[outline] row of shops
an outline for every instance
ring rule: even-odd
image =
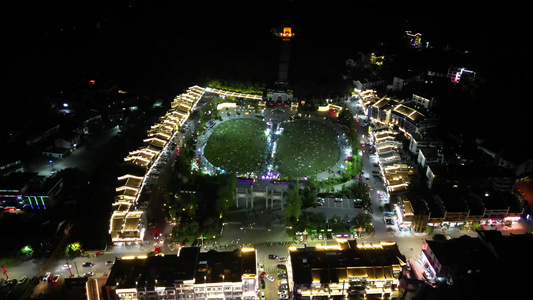
[[[169,145],[173,144],[176,136],[205,92],[204,88],[194,86],[189,88],[186,92],[175,97],[171,104],[171,108],[164,116],[160,117],[158,122],[149,129],[141,147],[136,150],[129,152],[128,156],[124,158],[125,162],[132,166],[125,175],[119,177],[119,185],[116,189],[116,194],[111,218],[109,232],[114,245],[127,245],[142,244],[146,228],[146,217],[144,211],[137,209],[137,203],[144,187],[163,162],[167,155]]]

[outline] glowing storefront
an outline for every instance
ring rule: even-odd
[[[245,248],[223,252],[212,251],[206,252],[200,252],[200,248],[192,247],[180,248],[178,255],[146,257],[125,257],[117,259],[103,289],[109,299],[168,299],[232,299],[253,300],[257,299],[256,250],[252,248]]]

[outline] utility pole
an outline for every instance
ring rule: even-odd
[[[71,264],[70,266],[68,259],[67,261],[67,266],[69,273],[70,277],[72,277]]]
[[[74,265],[76,269],[76,274],[77,272],[78,277],[80,277],[79,272],[77,265],[76,261],[75,263],[74,261]],[[70,268],[69,269],[70,271]]]

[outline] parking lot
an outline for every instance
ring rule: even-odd
[[[261,288],[261,292],[265,295],[265,299],[288,299],[288,284],[286,274],[286,259],[288,256],[287,245],[280,245],[282,246],[257,247],[258,271],[258,275],[265,271],[264,282],[265,289]],[[259,287],[263,287],[261,283]]]
[[[339,216],[344,217],[342,216],[347,215],[350,217],[354,217],[363,212],[362,208],[354,208],[354,199],[348,199],[336,200],[332,198],[324,198],[324,203],[320,206],[312,207],[305,210],[316,213],[325,213],[326,217],[330,218],[334,216]]]

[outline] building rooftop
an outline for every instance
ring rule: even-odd
[[[446,165],[438,164],[430,164],[432,172],[436,176],[442,176],[446,178],[451,178],[449,177],[458,178],[480,177],[493,178],[497,177],[502,178],[516,178],[512,170],[501,167],[494,166],[474,165],[460,165],[450,164]]]
[[[351,277],[360,277],[376,279],[393,279],[396,273],[400,271],[400,266],[405,260],[395,243],[367,244],[359,244],[355,241],[349,241],[346,243],[341,243],[342,247],[329,249],[320,246],[312,247],[298,248],[290,251],[290,256],[293,274],[293,281],[297,284],[309,284],[313,282],[329,283],[334,282],[341,282]]]
[[[485,230],[478,231],[479,237],[482,241],[492,246],[493,250],[497,255],[502,264],[515,268],[521,269],[523,268],[528,270],[532,268],[533,264],[530,260],[526,259],[521,255],[516,255],[519,253],[529,253],[533,248],[533,234],[529,233],[519,234],[502,235],[502,231],[492,230]]]
[[[107,286],[116,286],[117,289],[122,288],[150,288],[153,290],[156,284],[163,286],[173,286],[174,282],[181,282],[194,279],[195,266],[200,248],[182,248],[179,257],[174,255],[162,256],[156,256],[144,258],[137,258],[117,259],[111,271],[105,284]]]
[[[425,215],[429,213],[429,211],[426,203],[423,199],[421,195],[419,193],[411,192],[407,192],[401,195],[401,197],[404,202],[408,201],[412,207],[414,215]]]
[[[496,263],[495,258],[492,254],[481,241],[482,240],[465,235],[448,241],[437,241],[425,240],[429,248],[433,253],[440,264],[444,266],[457,266],[462,269],[481,270],[487,270]],[[426,248],[423,252],[428,252]]]
[[[248,249],[244,248],[225,252],[220,252],[213,250],[206,252],[200,252],[200,247],[186,247],[180,249],[178,256],[173,255],[146,257],[128,257],[117,259],[110,273],[105,286],[121,289],[136,288],[140,290],[145,289],[154,290],[155,286],[168,287],[174,287],[174,283],[182,283],[186,281],[198,284],[218,282],[241,282],[244,274],[256,275],[256,251],[252,248]]]
[[[238,248],[237,250],[224,252],[220,252],[213,250],[199,253],[196,268],[195,277],[196,283],[204,283],[227,282],[240,282],[243,274],[256,274],[256,262],[255,251],[251,251],[245,252]]]
[[[476,189],[473,193],[477,194],[486,209],[493,210],[505,210],[509,208],[509,206],[504,199],[501,192],[482,190]]]
[[[470,218],[474,217],[478,217],[480,218],[484,215],[485,211],[485,208],[480,198],[476,195],[470,192],[468,196],[465,196],[465,201],[468,208],[470,210],[469,215]]]
[[[28,183],[37,179],[40,181],[40,177],[37,172],[11,172],[8,176],[4,177],[0,181],[0,189],[5,190],[22,190]]]
[[[435,191],[435,193],[442,201],[445,208],[447,212],[468,212],[468,208],[464,196],[468,194],[468,191],[462,189],[456,188],[442,188]]]

